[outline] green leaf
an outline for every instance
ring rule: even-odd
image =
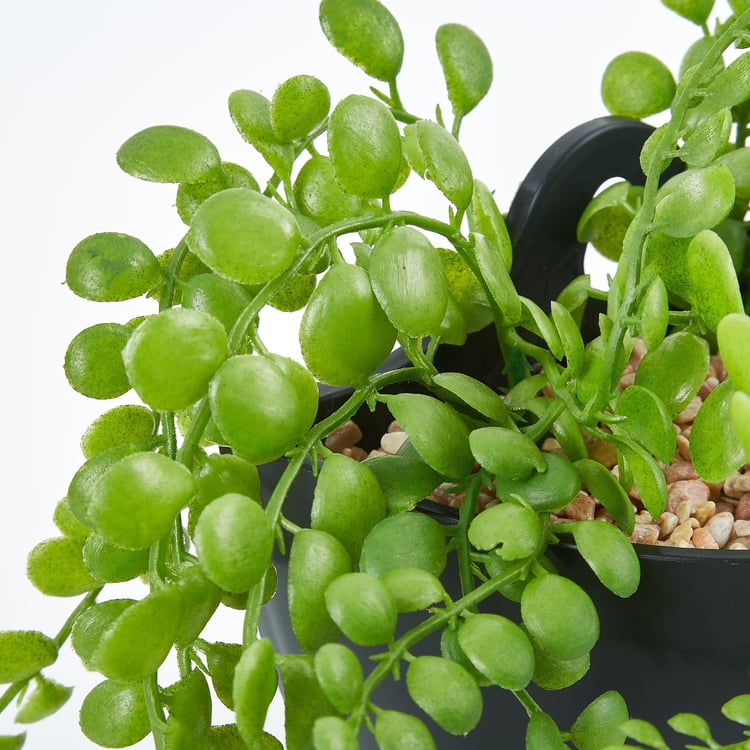
[[[641,119],[660,112],[668,108],[674,96],[676,87],[672,74],[663,62],[648,53],[636,51],[628,51],[617,56],[608,65],[603,74],[601,88],[602,99],[609,113],[637,119]]]
[[[727,217],[734,205],[735,197],[735,185],[731,172],[725,164],[715,163],[705,168],[688,170],[669,179],[660,189],[654,215],[654,227],[673,237],[690,237],[714,226]]]
[[[395,601],[398,612],[414,612],[428,609],[431,605],[445,600],[447,595],[438,577],[424,569],[411,567],[402,567],[389,570],[380,575],[380,579],[388,589]]]
[[[730,474],[741,467],[745,462],[745,452],[742,442],[734,428],[730,416],[731,405],[735,392],[732,381],[725,381],[717,386],[705,400],[697,414],[690,433],[690,451],[691,459],[699,476],[707,482],[721,482]]]
[[[693,713],[680,713],[668,719],[667,723],[674,731],[706,742],[709,746],[714,742],[712,737],[710,728],[705,719],[698,715]]]
[[[389,514],[394,514],[412,509],[440,484],[442,476],[418,457],[394,455],[368,457],[363,464],[372,470],[378,480]]]
[[[454,114],[460,117],[470,112],[485,97],[492,83],[493,69],[491,57],[485,45],[475,32],[463,25],[451,23],[440,26],[436,33],[436,47],[445,78],[449,98]]]
[[[521,321],[522,309],[520,297],[503,262],[502,257],[493,243],[481,234],[473,234],[474,245],[471,251],[474,256],[482,278],[487,287],[491,298],[507,324],[513,325]]]
[[[627,719],[621,726],[626,736],[638,742],[642,743],[655,750],[670,750],[662,736],[653,724],[643,720],[637,719]]]
[[[601,750],[612,744],[623,743],[626,735],[621,728],[624,722],[628,721],[628,708],[622,696],[617,691],[609,691],[600,695],[585,708],[571,726],[571,736],[578,750]]]
[[[613,525],[596,521],[584,521],[571,524],[570,528],[580,553],[602,584],[618,596],[626,598],[635,593],[640,582],[640,565],[638,557],[632,545],[623,532]]]
[[[733,125],[732,114],[730,108],[722,108],[699,122],[697,126],[689,132],[679,150],[679,157],[690,167],[705,167],[726,149]]]
[[[427,395],[412,393],[403,393],[381,397],[393,416],[407,433],[415,450],[435,471],[452,479],[462,479],[473,471],[474,459],[469,446],[469,431],[463,420],[450,406],[439,400]]]
[[[743,694],[735,697],[726,702],[721,708],[722,714],[732,721],[742,724],[746,726],[750,726],[750,694]]]
[[[471,201],[467,213],[469,228],[472,233],[484,235],[497,247],[501,254],[506,269],[510,270],[512,262],[512,247],[510,238],[503,215],[498,206],[491,191],[483,182],[475,179]]]
[[[25,696],[22,704],[16,714],[15,719],[17,723],[27,724],[41,720],[55,713],[66,703],[72,693],[73,688],[64,686],[41,675],[37,675],[32,693]]]
[[[635,383],[653,392],[666,406],[672,418],[680,413],[690,402],[697,393],[705,379],[709,364],[710,355],[708,346],[705,340],[689,332],[681,331],[666,337],[657,348],[646,353],[636,372]],[[750,328],[750,318],[748,322]]]
[[[352,711],[361,699],[363,688],[363,673],[361,664],[357,655],[348,647],[339,643],[326,643],[316,653],[314,657],[314,674],[324,695],[336,710],[343,712]],[[289,694],[284,675],[284,670],[282,665],[282,681],[286,695]],[[287,741],[290,734],[287,728]],[[332,713],[329,709],[326,713]]]
[[[615,415],[625,417],[625,421],[612,423],[613,432],[628,435],[643,445],[657,458],[664,463],[669,463],[674,456],[676,449],[676,441],[672,419],[663,401],[648,388],[634,384],[625,389],[618,398],[615,405]]]
[[[627,494],[613,473],[599,462],[589,458],[585,458],[574,462],[581,475],[583,484],[595,498],[599,500],[626,534],[631,534],[635,523],[633,505]]]
[[[26,679],[55,662],[58,652],[58,647],[52,639],[38,631],[22,631],[0,631],[0,683],[11,683]]]
[[[11,736],[9,735],[0,735],[0,750],[21,750],[25,743],[26,734],[25,732],[20,734]]]
[[[733,61],[713,78],[708,85],[708,95],[699,108],[712,110],[727,107],[732,107],[746,101],[750,96],[750,53],[744,53]]]
[[[233,699],[237,725],[241,735],[249,747],[255,747],[262,734],[268,708],[277,690],[278,678],[274,661],[275,653],[271,642],[265,638],[260,638],[253,641],[244,649],[235,669],[233,688]]]
[[[297,75],[282,82],[275,90],[271,102],[269,113],[273,132],[280,141],[288,141],[302,138],[308,135],[328,114],[330,106],[330,94],[325,84],[314,76],[306,75]]]
[[[669,302],[667,289],[664,280],[659,276],[655,276],[644,293],[638,312],[640,319],[640,332],[647,350],[655,349],[663,340],[667,332],[669,321]]]
[[[143,686],[137,682],[123,683],[110,680],[105,680],[92,689],[85,697],[80,709],[79,724],[84,735],[93,742],[101,746],[115,748],[130,746],[147,736],[151,731]]]
[[[80,541],[65,537],[55,537],[40,542],[29,553],[26,570],[28,578],[37,589],[48,596],[70,597],[75,596],[99,587],[101,583],[93,577],[85,565],[83,557],[83,545]]]
[[[714,5],[714,0],[661,0],[664,5],[685,18],[700,26],[706,24]]]
[[[552,319],[559,335],[566,361],[567,367],[572,375],[580,373],[584,366],[585,354],[585,348],[578,324],[568,309],[557,301],[554,300],[550,302]]]
[[[731,256],[724,241],[712,230],[704,230],[695,236],[689,244],[687,254],[688,271],[691,282],[690,298],[694,309],[702,318],[710,331],[715,331],[722,318],[730,313],[743,313],[744,307],[738,281]]]
[[[294,150],[291,144],[281,142],[274,131],[271,116],[271,102],[263,95],[254,91],[242,89],[233,92],[229,98],[229,110],[232,120],[243,139],[256,149],[276,173],[283,177],[288,177],[291,172],[294,156]]]
[[[667,487],[664,473],[658,463],[646,450],[633,440],[623,436],[614,436],[613,440],[617,445],[618,451],[624,459],[627,475],[632,477],[640,498],[644,506],[654,518],[658,518],[666,507],[667,493]]]
[[[740,391],[734,393],[730,402],[730,415],[732,425],[744,449],[746,461],[750,453],[750,397],[745,392]]]
[[[490,473],[512,480],[520,480],[528,478],[535,472],[545,472],[547,467],[542,452],[533,441],[522,433],[508,428],[491,426],[475,429],[469,434],[469,443],[475,459]]]
[[[216,147],[204,136],[192,130],[180,126],[161,125],[147,128],[130,137],[119,149],[116,156],[118,165],[127,173],[138,178],[151,181],[167,183],[199,182],[219,168],[221,160]]]
[[[445,197],[461,212],[470,205],[473,193],[473,177],[471,167],[465,154],[455,137],[442,126],[435,122],[424,119],[406,127],[405,131],[413,136],[416,132],[416,140],[423,169],[418,171],[413,163],[413,168],[423,177],[434,183]]]
[[[547,714],[541,711],[535,711],[530,717],[525,736],[525,750],[565,750],[568,746],[563,743],[561,732],[552,718]]]
[[[314,750],[358,750],[359,745],[353,725],[342,718],[335,716],[322,716],[316,720],[313,727],[312,738]]]
[[[513,560],[531,556],[539,546],[542,529],[541,522],[536,512],[515,503],[505,502],[487,508],[473,519],[469,527],[468,534],[469,541],[475,548],[485,551],[500,547],[499,554],[505,560]]]
[[[717,327],[717,340],[724,364],[731,379],[736,389],[750,395],[750,317],[744,314],[735,313],[725,316]]]
[[[384,710],[377,713],[374,735],[380,750],[402,750],[407,747],[411,750],[438,750],[428,727],[418,717],[397,711],[391,710]]]
[[[455,372],[443,372],[434,376],[432,382],[442,390],[456,397],[463,403],[494,422],[500,424],[507,425],[509,418],[508,410],[503,400],[497,392],[479,380],[463,373]]]
[[[737,197],[746,200],[750,198],[750,147],[742,147],[728,151],[716,159],[717,162],[727,167],[730,171],[734,179]]]
[[[522,304],[525,309],[522,320],[520,322],[522,326],[533,332],[543,338],[547,346],[554,357],[559,360],[563,359],[564,353],[561,340],[556,327],[540,306],[532,300],[522,296],[520,298]]]
[[[320,3],[319,16],[321,27],[327,39],[340,53],[372,77],[387,82],[395,80],[403,61],[404,47],[402,34],[396,18],[377,0],[324,0]]]

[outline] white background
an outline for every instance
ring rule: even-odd
[[[157,253],[176,244],[184,230],[173,209],[174,187],[141,182],[120,172],[113,157],[121,142],[140,129],[155,124],[180,124],[202,132],[217,145],[224,159],[248,165],[262,185],[269,174],[236,132],[227,114],[226,99],[234,89],[250,87],[270,97],[277,83],[299,72],[316,75],[330,87],[334,101],[353,91],[365,93],[371,81],[330,48],[318,26],[316,1],[192,0],[27,0],[3,3],[0,18],[0,286],[2,429],[0,504],[1,629],[41,629],[53,635],[76,602],[44,598],[25,580],[25,558],[35,543],[58,533],[51,520],[52,511],[82,460],[77,441],[92,419],[113,404],[88,401],[67,387],[61,364],[68,342],[82,328],[96,322],[124,320],[153,308],[143,301],[105,305],[79,300],[63,286],[67,255],[77,242],[96,231],[121,231],[137,236]],[[507,208],[516,186],[542,150],[571,126],[605,113],[599,98],[599,80],[606,64],[616,53],[636,48],[657,54],[675,71],[684,48],[700,34],[698,28],[672,14],[657,0],[538,0],[534,2],[499,0],[430,1],[390,0],[387,4],[401,22],[407,45],[400,89],[407,109],[430,118],[437,102],[449,113],[433,43],[435,29],[443,22],[463,22],[481,35],[491,50],[496,78],[488,98],[465,120],[461,138],[478,177],[495,190],[501,208]],[[80,686],[67,706],[55,717],[29,729],[27,749],[91,747],[77,732],[77,708],[87,689],[97,682],[65,648],[59,664],[47,671],[53,679]],[[298,356],[294,328],[279,317],[264,323],[265,342],[278,352]],[[211,637],[240,641],[239,619],[231,613]],[[9,711],[0,720],[0,734],[21,732]],[[274,710],[268,728],[280,734],[280,715]]]

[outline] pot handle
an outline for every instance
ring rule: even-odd
[[[639,157],[643,144],[653,129],[649,124],[622,117],[606,116],[586,122],[572,129],[551,145],[537,161],[521,184],[511,204],[506,220],[513,247],[512,278],[520,294],[531,299],[544,308],[549,310],[549,301],[555,298],[567,284],[582,273],[585,245],[576,240],[577,223],[584,210],[602,183],[611,178],[620,177],[634,184],[643,184],[645,178],[640,166]]]

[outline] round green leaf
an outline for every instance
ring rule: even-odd
[[[610,114],[640,119],[660,112],[668,108],[674,96],[676,88],[673,76],[667,67],[658,59],[648,53],[633,51],[620,54],[611,61],[606,68],[602,78],[601,91],[603,101]]]
[[[389,514],[395,514],[413,509],[417,504],[425,499],[441,482],[441,476],[418,457],[399,455],[378,455],[366,459],[363,463],[375,474],[381,489]]]
[[[542,650],[549,652],[553,657],[564,660],[577,659],[590,652],[599,638],[599,618],[595,607],[589,596],[580,586],[569,579],[555,574],[545,574],[535,578],[526,585],[521,598],[521,617],[529,634]]]
[[[361,570],[374,576],[379,576],[391,570],[402,568],[419,568],[439,577],[446,566],[447,558],[445,531],[440,523],[426,514],[415,512],[398,513],[382,520],[371,530],[365,539],[359,563]]]
[[[533,441],[522,433],[508,428],[491,426],[475,429],[469,434],[469,442],[473,455],[480,465],[492,474],[512,480],[520,480],[528,478],[535,472],[544,472],[547,468],[542,452]]]
[[[392,192],[400,176],[402,159],[401,135],[397,124],[391,112],[383,103],[363,95],[351,94],[337,104],[330,116],[327,137],[329,155],[337,179],[344,192],[364,198],[383,198]]]
[[[123,598],[99,601],[82,612],[74,622],[71,634],[71,645],[85,667],[90,670],[96,670],[96,666],[93,660],[93,656],[98,646],[103,634],[120,615],[134,603],[134,599]]]
[[[322,0],[319,9],[319,18],[321,27],[329,42],[344,56],[372,77],[385,82],[395,80],[403,62],[404,46],[401,31],[397,21],[387,8],[376,0]]]
[[[667,332],[669,321],[669,304],[667,288],[664,281],[660,276],[656,276],[645,291],[639,310],[641,335],[647,350],[655,349],[663,340]]]
[[[731,110],[726,107],[705,118],[685,136],[683,144],[679,150],[680,159],[690,167],[705,167],[727,148],[733,124]]]
[[[335,643],[326,643],[316,653],[314,657],[314,667],[318,682],[326,696],[337,710],[345,713],[354,709],[361,699],[363,684],[363,676],[362,667],[358,657],[354,652],[343,644]]]
[[[654,215],[654,226],[668,235],[681,238],[690,237],[714,226],[726,218],[734,206],[735,196],[735,184],[731,171],[724,164],[716,163],[704,168],[688,170],[669,179],[660,189]]]
[[[472,472],[474,460],[469,444],[469,429],[456,411],[442,401],[427,395],[410,393],[401,393],[382,397],[392,414],[408,435],[414,448],[427,464],[441,474],[453,479],[460,479]]]
[[[155,256],[145,244],[136,238],[122,233],[104,232],[89,236],[76,245],[69,256],[66,267],[66,282],[71,291],[83,298],[95,301],[116,301],[134,298],[144,294],[156,286],[161,279],[160,266]]]
[[[661,0],[664,5],[685,18],[700,26],[706,24],[714,5],[714,0]]]
[[[613,525],[596,521],[583,521],[572,524],[570,528],[579,551],[603,585],[618,596],[625,598],[630,596],[637,590],[640,580],[640,563],[632,545],[622,531]]]
[[[121,582],[131,580],[147,571],[149,554],[147,549],[139,550],[126,550],[112,544],[97,534],[92,532],[84,543],[82,553],[85,566],[95,579],[102,582]]]
[[[29,678],[44,668],[54,663],[58,653],[58,648],[52,639],[38,631],[0,631],[0,683],[12,683]]]
[[[111,448],[134,442],[144,442],[153,437],[156,429],[156,415],[149,409],[140,405],[123,404],[115,407],[105,412],[98,417],[88,426],[81,439],[81,448],[85,458],[89,459]]]
[[[385,585],[394,599],[398,612],[413,612],[427,609],[432,605],[446,599],[446,593],[438,578],[433,574],[421,568],[409,567],[391,569],[380,575],[380,579]]]
[[[217,149],[206,137],[192,130],[179,126],[161,125],[147,128],[130,137],[120,148],[117,153],[117,164],[127,173],[138,178],[151,181],[169,183],[194,182],[200,181],[220,166],[220,159]]]
[[[407,747],[411,750],[438,750],[435,742],[428,728],[419,718],[412,715],[392,710],[385,710],[378,713],[375,726],[375,738],[380,750],[402,750]]]
[[[635,383],[651,391],[665,404],[670,413],[670,417],[676,416],[687,406],[696,394],[705,379],[710,357],[708,346],[705,340],[689,332],[681,331],[665,337],[661,344],[655,349],[646,353],[636,372]]]
[[[335,716],[322,716],[314,722],[312,735],[313,743],[315,750],[357,750],[359,746],[354,727],[342,718]]]
[[[448,90],[448,96],[455,114],[461,116],[467,114],[485,97],[492,83],[493,69],[491,57],[485,45],[475,32],[465,26],[453,22],[439,27],[436,33],[436,46]]]
[[[27,575],[32,584],[45,595],[63,597],[76,596],[100,586],[101,582],[94,578],[84,563],[82,542],[68,537],[54,537],[38,543],[30,552],[27,561]]]
[[[483,706],[482,694],[474,679],[469,672],[457,663],[445,658],[434,656],[418,656],[410,663],[406,676],[407,689],[414,702],[444,730],[455,735],[464,735],[474,729],[481,717]]]
[[[690,456],[697,472],[706,482],[721,482],[730,474],[742,466],[746,459],[743,444],[734,427],[730,415],[731,405],[735,391],[731,381],[725,381],[717,386],[704,401],[694,421],[690,435]]]
[[[618,447],[618,451],[624,460],[626,471],[625,476],[630,476],[637,489],[639,497],[644,506],[654,518],[658,518],[665,509],[667,498],[667,486],[664,473],[661,467],[654,457],[639,444],[624,436],[616,436],[613,440]]]
[[[522,690],[531,681],[534,670],[534,650],[528,638],[522,629],[508,618],[492,614],[474,614],[467,617],[458,630],[458,641],[463,651],[477,670],[495,684],[510,690]]]
[[[735,697],[726,702],[722,707],[722,714],[732,721],[737,722],[746,726],[750,726],[750,694],[743,694]]]
[[[331,582],[325,592],[325,603],[331,617],[341,630],[353,643],[363,646],[369,646],[387,643],[393,639],[397,618],[397,611],[395,601],[386,587],[378,578],[363,572],[352,572],[340,576]]]
[[[154,673],[162,663],[171,649],[183,616],[184,603],[180,592],[174,585],[155,590],[125,609],[104,631],[92,655],[92,662],[105,677],[122,682],[132,682],[140,680]]]
[[[571,736],[579,750],[599,750],[610,745],[624,742],[626,734],[620,727],[628,720],[629,714],[625,699],[617,691],[609,691],[600,695],[585,708],[571,726]]]
[[[220,603],[221,597],[221,591],[203,572],[199,565],[191,563],[182,566],[179,571],[179,576],[175,582],[182,595],[184,603],[184,611],[182,620],[175,638],[175,645],[183,648],[191,645],[203,630]]]
[[[277,276],[290,266],[297,255],[302,241],[299,227],[293,214],[277,202],[253,190],[245,188],[232,188],[214,194],[199,207],[194,216],[188,235],[188,241],[191,251],[210,268],[220,275],[244,284],[261,284]]]
[[[282,141],[289,141],[305,137],[327,116],[330,105],[330,94],[325,84],[314,76],[306,75],[297,75],[282,82],[276,89],[271,100],[270,113],[271,124],[275,135]]]
[[[500,546],[499,554],[505,560],[513,560],[531,556],[537,549],[540,541],[542,529],[541,522],[537,514],[525,507],[514,503],[506,502],[487,508],[472,520],[468,533],[469,542],[478,550],[490,550]]]
[[[535,711],[530,717],[526,733],[526,750],[565,750],[568,746],[563,743],[561,734],[559,729],[552,718],[547,714],[540,711]]]
[[[228,335],[238,317],[251,301],[252,297],[245,287],[238,283],[212,273],[193,275],[184,285],[181,290],[182,294],[181,301],[183,307],[210,315],[222,324]]]
[[[82,732],[91,741],[102,747],[116,748],[127,747],[136,743],[148,735],[151,729],[143,686],[138,683],[123,683],[110,680],[105,680],[92,689],[85,697],[81,706],[79,720]]]

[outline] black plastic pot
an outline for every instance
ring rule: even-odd
[[[730,697],[750,691],[746,630],[750,615],[750,551],[708,551],[637,546],[643,577],[638,591],[628,599],[620,599],[604,588],[595,578],[573,545],[559,544],[548,555],[561,572],[583,585],[596,603],[601,622],[601,637],[592,654],[590,671],[578,684],[560,691],[529,690],[564,729],[590,701],[607,690],[618,690],[625,698],[633,716],[655,721],[669,738],[666,719],[681,711],[697,712],[711,721],[717,739],[724,742],[740,740],[740,730],[720,715],[719,706]],[[513,277],[520,292],[545,307],[573,277],[582,273],[584,248],[574,240],[577,219],[599,185],[615,175],[635,182],[644,179],[637,160],[641,145],[652,129],[638,122],[609,117],[588,122],[567,133],[546,151],[521,185],[506,219],[514,245]],[[527,715],[512,694],[499,688],[486,688],[484,715],[478,727],[465,738],[449,735],[428,720],[439,749],[523,748]],[[472,335],[463,347],[445,346],[438,351],[439,369],[465,372],[496,386],[502,383],[502,364],[493,331],[486,329]],[[260,629],[284,654],[301,651],[289,624],[286,594],[287,557],[275,557],[279,580],[278,592],[263,610]],[[315,479],[308,467],[298,475],[284,508],[285,515],[299,525],[308,525]],[[409,711],[417,710],[402,682],[388,681],[372,697],[379,706]],[[375,447],[390,420],[388,413],[364,409],[357,419],[366,437],[364,447]],[[350,391],[321,387],[319,418],[324,418],[341,404]],[[483,603],[482,610],[518,618],[518,606],[496,594]],[[282,460],[261,467],[262,491],[269,495],[286,465]],[[449,525],[457,520],[454,510],[426,501],[418,509]],[[457,569],[448,566],[442,580],[450,596],[460,597]],[[418,653],[440,653],[438,634],[421,642]],[[397,351],[388,359],[385,370],[405,365],[405,355]],[[425,615],[400,616],[400,628],[407,631]],[[372,737],[363,731],[361,748],[377,748]],[[357,649],[365,658],[367,649]]]

